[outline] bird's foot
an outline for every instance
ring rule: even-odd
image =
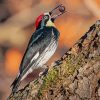
[[[46,76],[48,72],[48,67],[46,66],[47,67],[43,67],[45,68],[44,71],[43,71],[39,73],[39,77],[44,76]]]
[[[55,67],[61,64],[62,64],[61,60],[58,60],[54,62],[53,66]]]
[[[39,77],[38,81],[41,85],[43,82],[42,78],[47,75],[48,71],[48,67],[44,67],[45,69],[41,72],[39,73]]]

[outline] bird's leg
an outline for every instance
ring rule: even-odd
[[[56,62],[55,60],[55,64],[58,65],[62,64],[61,60],[57,60]]]
[[[44,76],[46,76],[48,72],[48,67],[45,65],[42,66],[42,67],[44,70],[43,71],[39,73],[39,77]]]
[[[61,63],[62,65],[62,61],[60,60],[58,60],[53,63],[52,64],[53,67],[56,67],[60,65]]]
[[[45,65],[42,66],[42,67],[44,70],[43,71],[39,73],[39,77],[38,81],[41,85],[43,82],[44,81],[40,78],[47,75],[48,71],[48,67]]]

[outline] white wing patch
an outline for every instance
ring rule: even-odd
[[[38,51],[32,59],[31,62],[34,60],[35,60],[39,57],[39,53]]]
[[[42,67],[51,57],[55,52],[57,48],[58,43],[57,42],[52,40],[50,44],[48,46],[43,52],[40,56],[38,60],[35,64],[34,67],[35,65],[38,69],[38,67]]]

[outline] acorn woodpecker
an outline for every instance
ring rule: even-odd
[[[46,13],[41,14],[37,19],[35,24],[36,28],[35,32],[33,33],[28,45],[28,46],[21,62],[19,70],[19,74],[18,75],[14,81],[11,86],[12,86],[12,91],[13,93],[16,92],[21,81],[30,73],[35,69],[40,68],[38,67],[43,67],[43,66],[51,57],[55,52],[57,48],[58,44],[59,35],[59,31],[56,28],[54,24],[55,19],[59,16],[63,14],[65,12],[65,8],[62,4],[58,6],[51,11]],[[57,9],[59,12],[60,13],[56,13]]]

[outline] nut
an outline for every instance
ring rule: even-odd
[[[65,12],[65,6],[61,5],[59,8],[60,13],[61,12]]]

